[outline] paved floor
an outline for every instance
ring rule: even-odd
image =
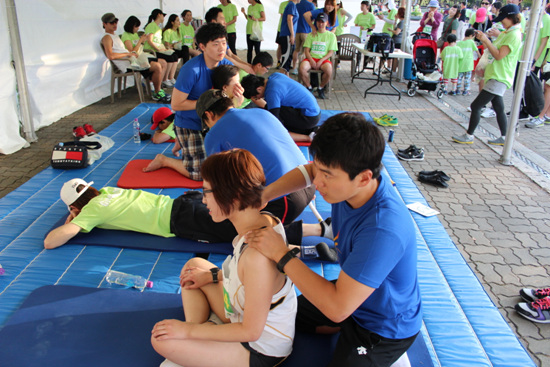
[[[418,186],[431,205],[441,212],[440,219],[457,246],[502,314],[539,366],[550,366],[550,326],[531,322],[519,317],[512,308],[520,299],[518,294],[519,288],[549,286],[550,266],[550,222],[547,217],[550,210],[550,194],[545,187],[544,177],[525,168],[500,165],[498,148],[494,149],[483,143],[487,138],[481,129],[473,146],[457,145],[450,140],[451,135],[465,132],[463,128],[465,109],[472,97],[445,97],[440,101],[424,92],[420,92],[414,97],[403,96],[399,101],[397,97],[369,95],[364,100],[362,91],[373,82],[356,80],[352,85],[349,74],[349,64],[344,64],[334,83],[330,100],[318,101],[323,109],[367,111],[376,117],[386,113],[399,117],[399,126],[395,128],[395,139],[391,146],[396,151],[413,143],[426,149],[425,161],[402,163],[413,179],[420,170],[441,169],[453,178],[448,189],[438,188],[418,182]],[[70,140],[73,126],[91,123],[98,131],[125,114],[139,103],[135,90],[129,90],[122,98],[111,105],[108,98],[81,110],[38,132],[39,141],[28,148],[9,156],[0,156],[0,197],[4,196],[48,165],[51,149],[56,142]],[[528,157],[545,165],[550,157],[550,147],[544,142],[550,135],[550,125],[533,131],[520,127],[519,143]],[[496,126],[494,119],[488,119],[482,126],[491,131]],[[386,83],[380,90],[388,90]],[[389,128],[381,128],[386,135]],[[405,89],[405,84],[397,84],[401,88]]]

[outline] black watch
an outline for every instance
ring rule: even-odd
[[[284,268],[289,261],[294,258],[300,253],[300,250],[297,246],[289,251],[281,258],[277,264],[277,269],[282,273],[284,273]]]
[[[212,274],[213,279],[213,283],[217,283],[219,282],[218,275],[220,269],[218,267],[214,267],[210,269],[210,271]]]

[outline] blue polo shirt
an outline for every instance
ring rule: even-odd
[[[204,143],[207,156],[234,148],[241,148],[249,151],[261,162],[266,178],[266,183],[269,184],[275,181],[283,175],[300,165],[307,164],[306,159],[279,120],[269,112],[260,108],[246,109],[231,108],[216,123],[206,135]]]
[[[288,27],[288,23],[287,21],[288,15],[292,15],[293,17],[293,28],[296,34],[296,32],[299,16],[299,14],[297,10],[296,4],[291,1],[290,1],[285,8],[285,9],[282,16],[282,21],[281,25],[280,36],[284,37],[286,36],[290,36],[290,31]]]
[[[296,33],[311,33],[311,28],[307,22],[304,16],[305,13],[310,12],[315,10],[315,5],[311,2],[307,0],[301,0],[296,6],[299,16],[298,25],[297,23]],[[314,21],[315,23],[315,19],[311,19]]]
[[[175,86],[177,90],[188,94],[188,100],[198,100],[202,93],[212,88],[212,82],[211,78],[212,70],[206,66],[203,53],[185,63],[180,70]],[[176,111],[174,124],[178,127],[194,130],[202,130],[202,126],[201,121],[195,110],[188,110],[186,111]],[[232,63],[225,58],[217,65],[222,65],[227,64],[232,65]]]
[[[280,73],[274,73],[269,78],[266,85],[264,98],[267,104],[267,109],[270,110],[283,107],[282,106],[295,108],[301,110],[304,116],[313,117],[319,115],[321,110],[313,94],[306,89],[303,85]]]

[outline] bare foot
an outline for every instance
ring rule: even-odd
[[[143,168],[143,172],[150,172],[163,168],[164,164],[163,166],[164,156],[161,154],[157,154],[154,160],[151,161],[147,167]]]

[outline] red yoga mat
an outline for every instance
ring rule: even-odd
[[[305,146],[309,147],[311,144],[311,142],[301,141],[300,142],[296,142],[297,146]]]
[[[117,186],[126,189],[155,188],[188,188],[193,189],[202,188],[202,181],[194,181],[169,168],[164,168],[151,172],[143,172],[143,170],[152,160],[132,160],[127,165],[117,183]]]

